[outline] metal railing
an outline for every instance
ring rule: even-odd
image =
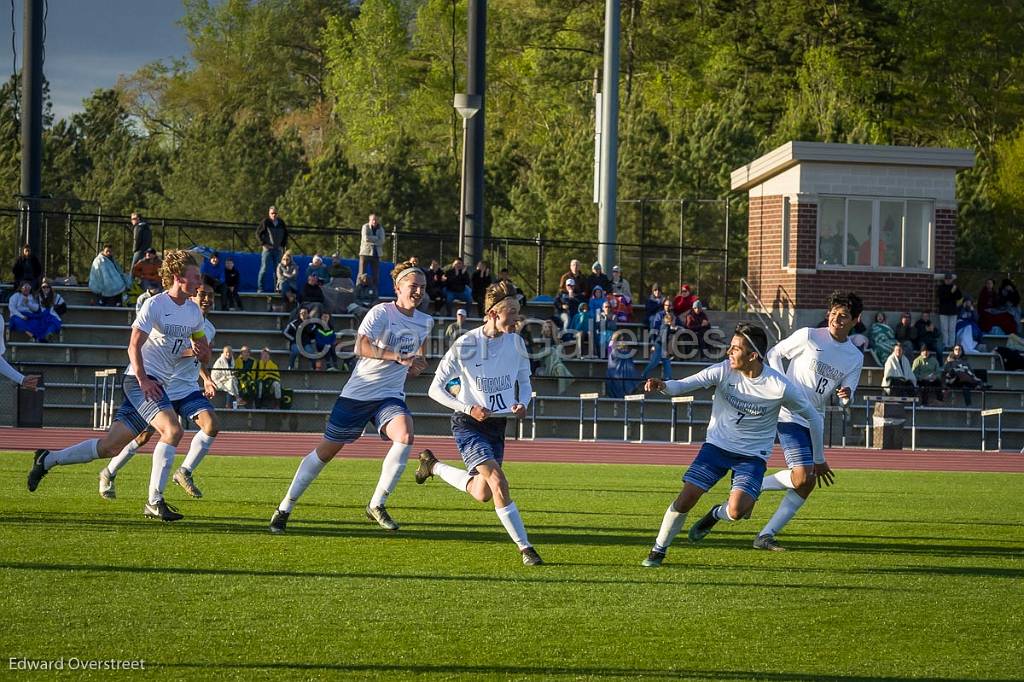
[[[766,308],[745,278],[740,278],[740,300],[746,310],[753,312],[756,317],[763,325],[770,338],[770,345],[777,343],[784,337],[783,332],[780,326],[771,314],[770,310]]]

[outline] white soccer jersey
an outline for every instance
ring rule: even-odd
[[[711,416],[708,427],[706,441],[727,451],[746,456],[757,456],[767,460],[774,445],[780,409],[785,405],[807,419],[810,427],[815,462],[824,462],[823,447],[823,419],[798,386],[791,385],[782,374],[766,365],[758,377],[752,379],[729,367],[729,360],[708,367],[688,378],[666,382],[666,390],[671,395],[677,395],[715,386]]]
[[[176,363],[172,377],[163,385],[169,399],[174,400],[179,400],[198,390],[199,373],[200,363],[191,350],[191,344],[188,344]],[[208,319],[204,319],[203,326],[206,341],[212,346],[216,333],[215,327]]]
[[[194,333],[203,329],[204,318],[199,306],[189,299],[179,306],[167,293],[162,293],[147,300],[140,310],[132,326],[148,334],[148,338],[142,347],[142,357],[146,373],[166,385],[173,375],[180,356],[191,344],[191,338]],[[135,376],[135,369],[129,364],[125,374]]]
[[[4,341],[5,331],[5,322],[2,315],[0,315],[0,375],[4,376],[13,381],[19,385],[24,381],[24,376],[8,363],[3,356],[6,350]]]
[[[530,364],[522,337],[514,333],[504,333],[495,338],[486,337],[481,326],[461,336],[446,353],[439,365],[429,390],[430,398],[456,411],[468,413],[473,406],[485,407],[497,416],[511,414],[511,407],[517,403],[528,405],[531,398]],[[461,389],[457,397],[452,396],[445,388],[448,382],[456,378],[460,379]]]
[[[359,325],[358,334],[367,337],[371,344],[378,348],[405,355],[415,353],[429,336],[433,325],[433,317],[415,309],[412,316],[404,315],[392,301],[373,306]],[[378,400],[390,397],[404,399],[404,388],[409,368],[393,360],[380,360],[360,356],[353,373],[341,391],[341,397],[363,401]]]
[[[835,340],[827,328],[803,328],[794,332],[771,349],[767,354],[766,361],[775,370],[785,374],[792,384],[801,388],[805,396],[823,416],[833,392],[843,387],[850,388],[851,396],[858,386],[863,362],[863,354],[849,339],[841,343]],[[779,421],[792,422],[807,426],[807,420],[784,407],[781,411]],[[783,367],[783,359],[789,359],[788,369]]]

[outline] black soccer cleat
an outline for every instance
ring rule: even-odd
[[[29,492],[34,492],[37,488],[41,480],[45,477],[48,472],[44,465],[45,457],[51,453],[46,449],[36,449],[34,456],[33,465],[27,477],[27,484]]]
[[[715,512],[722,505],[716,505],[710,511],[691,527],[688,533],[689,540],[694,543],[698,542],[708,535],[719,520],[715,516]]]
[[[660,567],[666,556],[665,552],[656,549],[652,549],[647,558],[642,562],[642,566],[647,567]]]
[[[277,534],[283,533],[285,532],[290,513],[276,509],[270,522],[269,527],[270,532]]]
[[[544,562],[536,550],[532,546],[521,549],[522,561],[524,565],[529,566],[542,565]]]
[[[433,466],[438,461],[430,449],[425,449],[419,455],[419,464],[415,472],[415,480],[417,484],[421,484],[425,483],[427,479],[433,476]]]
[[[183,514],[179,513],[175,507],[169,505],[162,499],[155,504],[147,503],[144,508],[144,516],[155,519],[167,522],[172,522],[184,518]]]
[[[753,546],[755,549],[771,551],[777,552],[786,551],[775,539],[773,535],[768,534],[758,535],[753,542]]]

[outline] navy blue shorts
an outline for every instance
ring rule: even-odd
[[[194,420],[197,415],[204,411],[214,412],[214,407],[200,390],[198,390],[180,399],[170,401],[170,407],[178,414]],[[156,431],[127,398],[121,405],[115,415],[114,420],[122,422],[137,436],[145,431]],[[136,388],[139,385],[135,381]]]
[[[723,449],[709,443],[705,443],[683,477],[684,482],[691,483],[705,491],[709,490],[731,470],[732,471],[731,488],[740,490],[757,500],[761,490],[762,483],[768,464],[763,458],[740,455]]]
[[[814,465],[812,444],[810,431],[808,427],[793,422],[779,422],[778,427],[778,440],[783,449],[788,468],[803,467],[810,468]]]
[[[405,402],[401,399],[392,397],[373,401],[360,401],[338,396],[336,400],[324,432],[324,438],[329,441],[344,444],[353,442],[361,436],[367,423],[372,421],[383,440],[387,438],[383,430],[388,423],[395,418],[403,415],[412,416]]]
[[[452,416],[452,432],[459,452],[470,475],[476,475],[478,465],[491,460],[501,466],[504,455],[506,422],[506,418],[493,418],[480,422],[468,415],[457,413]]]

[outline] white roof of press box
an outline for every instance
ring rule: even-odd
[[[748,190],[776,175],[803,162],[831,163],[853,165],[917,166],[956,169],[973,168],[975,164],[975,153],[968,149],[939,148],[790,141],[746,165],[731,172],[731,190]]]

